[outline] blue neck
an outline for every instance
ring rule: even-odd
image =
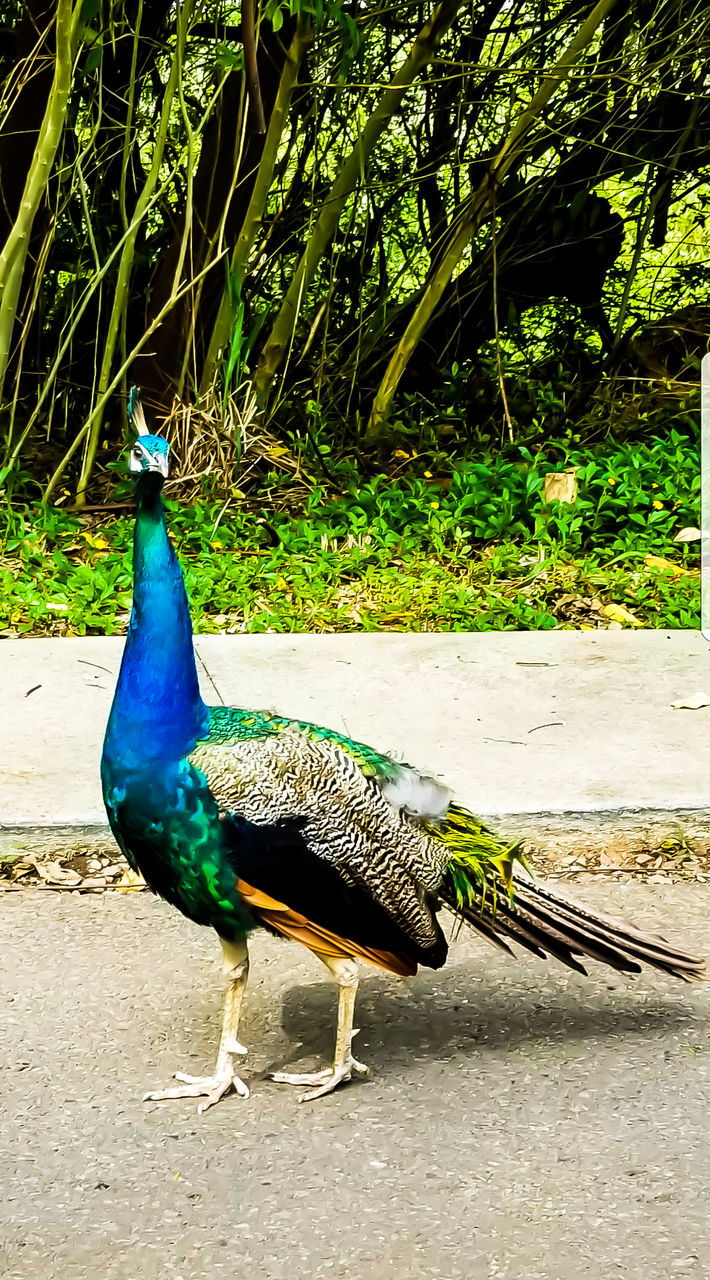
[[[175,762],[187,755],[206,728],[208,713],[200,695],[193,645],[189,607],[181,570],[167,534],[158,478],[148,473],[139,480],[133,556],[134,582],[133,608],[115,696],[107,727],[104,755],[129,767]]]

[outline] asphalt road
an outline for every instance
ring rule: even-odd
[[[640,1280],[710,1277],[710,988],[687,988],[650,974],[633,983],[596,968],[588,981],[532,958],[509,964],[482,941],[460,938],[447,968],[404,983],[368,972],[361,988],[356,1051],[373,1069],[370,1077],[308,1107],[297,1104],[294,1090],[268,1082],[264,1072],[286,1063],[324,1061],[331,1050],[335,999],[317,963],[299,949],[262,936],[256,940],[243,1039],[251,1050],[244,1074],[253,1089],[248,1103],[233,1097],[198,1119],[194,1102],[140,1103],[143,1091],[160,1086],[177,1067],[197,1072],[212,1065],[218,1031],[221,982],[214,940],[147,895],[81,897],[37,892],[0,895],[2,923],[1,985],[0,1274],[19,1280],[191,1280],[254,1277],[276,1280],[563,1280],[586,1277]],[[579,886],[576,894],[687,939],[710,956],[710,885],[605,885]]]

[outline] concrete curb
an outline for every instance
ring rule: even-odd
[[[527,848],[553,864],[570,855],[591,856],[603,865],[619,865],[639,851],[657,849],[665,842],[687,842],[697,859],[710,863],[710,812],[709,808],[689,810],[635,810],[623,809],[595,812],[478,815],[490,826],[511,840],[522,840]],[[114,860],[120,856],[108,825],[85,825],[0,827],[0,862],[23,857],[61,859],[78,854],[111,856]]]
[[[442,777],[466,804],[500,828],[539,847],[575,848],[593,839],[599,847],[670,838],[679,828],[704,848],[710,832],[710,708],[677,711],[671,704],[710,686],[709,648],[699,632],[588,632],[207,636],[196,639],[204,696],[210,702],[271,708],[326,724],[392,752]],[[113,847],[103,813],[98,776],[101,743],[123,644],[122,638],[0,641],[0,811],[0,855],[20,850],[37,854]]]

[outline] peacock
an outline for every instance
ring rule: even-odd
[[[215,929],[222,947],[226,989],[221,1036],[214,1073],[200,1078],[176,1072],[179,1086],[145,1094],[145,1099],[202,1098],[200,1113],[231,1092],[250,1096],[237,1068],[246,1051],[238,1038],[241,1008],[249,970],[247,937],[258,926],[304,945],[326,965],[339,990],[333,1067],[314,1073],[276,1072],[273,1080],[302,1088],[299,1101],[318,1099],[368,1068],[352,1055],[353,1023],[360,961],[400,977],[414,975],[420,965],[438,969],[446,961],[448,945],[439,918],[443,907],[511,956],[514,944],[538,956],[551,956],[582,974],[584,956],[631,974],[644,964],[687,981],[703,976],[704,962],[661,940],[568,900],[534,879],[522,846],[505,842],[454,799],[445,785],[404,762],[322,726],[268,712],[205,705],[199,690],[188,601],[182,573],[167,532],[162,497],[171,457],[167,440],[148,431],[138,392],[132,389],[128,411],[136,433],[128,464],[136,487],[133,608],[104,743],[101,766],[103,796],[113,835],[130,865],[141,872],[148,886],[192,921]]]

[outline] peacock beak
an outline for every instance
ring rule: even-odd
[[[161,453],[151,455],[148,465],[148,470],[158,473],[166,480],[169,472],[169,457],[165,454]]]

